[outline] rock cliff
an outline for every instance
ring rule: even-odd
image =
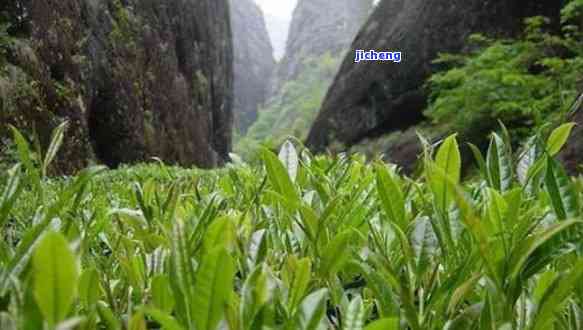
[[[233,55],[228,0],[102,0],[46,0],[40,1],[18,0],[14,4],[0,5],[0,9],[18,31],[10,32],[14,38],[7,50],[8,63],[0,74],[0,89],[4,111],[0,118],[0,126],[9,123],[38,134],[42,145],[47,145],[50,130],[64,120],[71,122],[56,166],[62,172],[72,172],[86,165],[93,158],[113,167],[123,163],[132,163],[158,157],[167,162],[208,167],[220,165],[227,159],[231,144],[232,114],[232,71]]]
[[[433,61],[440,52],[461,52],[468,36],[478,32],[495,36],[513,36],[522,31],[523,18],[538,15],[559,18],[560,2],[552,0],[544,1],[519,0],[513,1],[453,0],[382,0],[357,36],[338,73],[326,96],[319,114],[311,129],[307,142],[308,146],[317,151],[321,151],[336,141],[349,146],[365,138],[406,128],[423,120],[422,111],[425,107],[427,96],[423,86],[426,79],[437,68]],[[353,63],[356,49],[403,51],[402,63],[372,62]]]
[[[275,63],[273,50],[262,11],[252,0],[231,0],[231,14],[233,35],[234,57],[234,111],[236,127],[243,134],[256,119],[258,107],[266,101],[268,91],[269,79],[275,70]]]
[[[372,0],[299,0],[294,11],[287,42],[285,55],[279,63],[275,80],[273,84],[275,91],[281,87],[282,83],[296,79],[302,71],[304,61],[308,58],[315,58],[329,52],[332,56],[340,56],[342,52],[348,49],[355,35],[368,16],[372,6]]]

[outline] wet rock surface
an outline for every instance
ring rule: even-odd
[[[232,44],[228,0],[184,0],[176,1],[154,0],[45,0],[41,1],[23,1],[29,28],[25,38],[21,36],[12,48],[7,68],[0,79],[3,92],[3,104],[8,107],[1,124],[11,123],[25,130],[36,131],[43,146],[48,143],[51,129],[64,120],[70,123],[65,142],[55,167],[65,172],[73,172],[88,164],[94,158],[112,167],[125,163],[136,163],[156,156],[169,163],[207,167],[219,166],[227,159],[231,144],[232,112]]]

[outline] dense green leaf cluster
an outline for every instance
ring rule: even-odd
[[[561,120],[578,94],[583,72],[583,25],[583,1],[577,0],[569,3],[563,10],[562,31],[558,33],[553,33],[544,17],[527,18],[524,36],[516,40],[492,40],[480,35],[473,36],[470,41],[474,50],[468,55],[458,55],[444,54],[435,62],[437,66],[454,66],[447,70],[441,71],[433,75],[428,83],[431,94],[430,106],[425,113],[437,123],[452,123],[452,129],[470,137],[479,138],[496,126],[499,119],[505,122],[513,132],[514,137],[519,138],[530,132],[529,128],[538,127],[546,123]]]
[[[27,142],[17,130],[13,130],[21,162],[1,177],[0,192],[0,329],[167,329],[171,330],[260,329],[414,329],[583,329],[583,230],[582,213],[583,179],[569,178],[554,157],[566,142],[573,125],[566,124],[554,130],[549,137],[533,136],[518,153],[513,153],[507,131],[492,135],[486,156],[473,147],[481,178],[464,183],[459,147],[455,134],[436,147],[424,143],[423,172],[418,178],[403,177],[395,167],[381,162],[366,163],[362,156],[317,157],[286,142],[278,156],[264,148],[258,167],[239,162],[219,171],[205,171],[170,168],[160,163],[104,172],[103,167],[88,168],[75,177],[48,178],[45,173],[62,141],[64,125],[56,130],[47,153],[34,156]]]

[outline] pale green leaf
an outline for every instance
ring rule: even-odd
[[[89,268],[84,271],[81,275],[79,282],[79,298],[81,303],[86,310],[92,310],[96,308],[97,304],[101,291],[99,279],[99,275],[97,269],[93,268]]]
[[[173,293],[171,287],[169,277],[165,275],[157,275],[152,279],[151,286],[151,292],[153,305],[158,309],[163,312],[170,313],[173,309],[175,305],[175,301]]]
[[[261,155],[264,162],[269,180],[276,192],[277,192],[286,198],[290,202],[299,202],[299,197],[296,189],[287,171],[281,161],[271,151],[264,149]]]
[[[353,243],[353,239],[355,236],[353,230],[349,229],[337,235],[336,235],[332,241],[328,243],[323,252],[320,267],[321,274],[324,276],[329,276],[334,274],[340,270],[346,262],[350,256],[348,247]]]
[[[558,219],[564,220],[568,218],[576,218],[579,214],[579,200],[573,184],[559,163],[549,157],[546,169],[545,184],[546,189],[549,194],[552,206]]]
[[[453,183],[459,183],[461,176],[461,157],[457,140],[455,135],[452,135],[445,139],[445,140],[440,147],[437,153],[435,161],[436,165],[441,168]]]
[[[573,123],[567,123],[560,126],[553,131],[547,141],[547,151],[550,156],[553,156],[559,153],[567,141],[575,124]]]
[[[178,322],[174,317],[167,313],[154,308],[141,308],[142,312],[147,315],[148,315],[155,320],[161,325],[163,330],[182,330],[184,329]]]
[[[533,329],[536,330],[551,329],[554,321],[554,316],[564,305],[565,300],[574,293],[573,290],[583,279],[583,261],[580,260],[571,268],[569,272],[558,277],[554,281],[546,291],[539,304],[533,323]]]
[[[351,301],[346,311],[345,319],[344,324],[344,330],[362,330],[364,326],[364,320],[366,312],[362,299],[359,295]]]
[[[196,275],[196,282],[194,290],[194,297],[191,308],[197,330],[215,330],[220,321],[225,317],[225,309],[228,305],[233,288],[233,282],[235,271],[235,266],[231,257],[223,247],[219,247],[206,255],[203,260]]]
[[[501,137],[494,133],[492,136],[487,156],[486,164],[488,172],[488,178],[491,187],[501,192],[509,190],[512,184],[512,161],[508,151],[509,146],[506,145]]]
[[[301,301],[304,297],[308,288],[311,278],[311,260],[308,258],[304,258],[299,260],[295,263],[295,267],[293,274],[293,278],[289,289],[290,291],[288,301],[288,306],[290,311],[294,311],[299,305]]]
[[[50,164],[54,159],[58,151],[62,144],[64,138],[64,134],[68,124],[66,120],[53,130],[50,144],[42,164],[42,175],[44,178],[47,174],[48,168]]]
[[[365,330],[399,330],[400,328],[399,323],[399,319],[395,318],[386,318],[375,321],[366,326]]]
[[[383,209],[391,221],[398,225],[402,230],[406,230],[407,224],[405,204],[405,200],[401,189],[398,182],[392,173],[389,173],[385,165],[379,164],[378,163],[375,167],[377,175],[377,188]]]
[[[326,310],[326,300],[328,296],[328,289],[321,289],[314,292],[305,298],[302,303],[300,309],[298,317],[298,329],[305,330],[315,330],[319,329],[321,323],[324,317]]]
[[[53,232],[48,232],[36,248],[33,258],[34,278],[34,295],[38,305],[45,319],[50,326],[54,326],[65,319],[70,311],[73,302],[76,296],[78,275],[77,261],[66,240],[61,234]]]
[[[295,182],[298,173],[299,161],[297,152],[292,142],[288,140],[282,145],[280,150],[279,157],[280,160],[284,165],[292,182]]]

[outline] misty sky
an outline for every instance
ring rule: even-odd
[[[281,18],[287,19],[291,18],[291,16],[297,0],[255,0],[258,5],[262,8],[264,12],[270,15]]]

